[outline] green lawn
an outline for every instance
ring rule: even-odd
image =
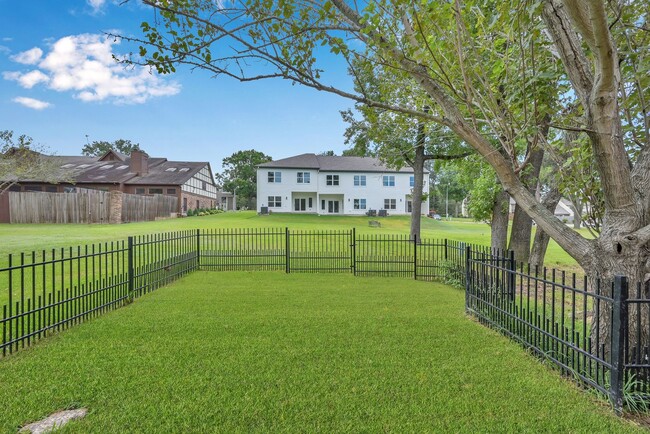
[[[72,423],[61,432],[289,432],[635,432],[638,428],[627,421],[616,418],[608,407],[526,354],[519,346],[464,316],[462,292],[441,285],[404,279],[354,278],[348,275],[305,275],[264,272],[198,272],[136,300],[133,304],[57,335],[0,361],[0,432],[11,432],[58,409],[85,406],[91,411],[85,419]]]
[[[70,224],[66,225],[44,224],[19,225],[0,224],[0,238],[2,242],[0,249],[0,265],[5,263],[6,259],[4,254],[72,246],[96,242],[108,242],[136,235],[188,229],[289,227],[296,230],[323,229],[345,229],[356,228],[357,233],[408,234],[410,223],[409,216],[390,216],[386,218],[376,218],[345,216],[327,216],[284,214],[274,214],[266,216],[258,216],[254,211],[232,212],[209,216],[116,225],[97,225]],[[445,238],[485,245],[490,244],[490,229],[488,225],[461,218],[454,221],[437,221],[427,218],[422,219],[422,237]],[[548,249],[547,262],[548,266],[575,267],[575,261],[552,241]],[[370,228],[367,220],[377,220],[381,222],[381,228]]]

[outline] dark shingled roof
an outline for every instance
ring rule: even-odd
[[[148,173],[139,175],[130,171],[131,157],[120,155],[125,161],[101,161],[102,156],[98,157],[84,156],[44,156],[48,159],[54,161],[55,165],[59,166],[62,173],[69,173],[69,179],[75,183],[96,183],[117,184],[122,183],[130,185],[180,185],[185,183],[204,167],[209,166],[209,162],[191,162],[169,161],[165,158],[152,157],[148,158]],[[21,179],[20,182],[44,182],[43,180],[29,179]]]
[[[408,166],[399,169],[391,168],[382,163],[379,159],[371,157],[335,156],[324,156],[311,153],[307,153],[291,157],[269,162],[258,165],[259,168],[295,168],[316,169],[322,172],[334,171],[341,172],[391,172],[412,173],[413,169]],[[424,173],[429,173],[426,169]]]

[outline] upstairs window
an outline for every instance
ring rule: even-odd
[[[271,183],[281,183],[281,172],[277,171],[269,171],[268,174],[268,182]]]
[[[310,183],[310,172],[297,172],[297,183],[308,184]]]
[[[395,176],[393,175],[384,175],[383,178],[383,186],[390,187],[394,187],[395,185]]]
[[[366,176],[364,175],[354,175],[354,186],[366,186]]]
[[[410,176],[409,181],[409,183],[410,187],[414,187],[415,183],[415,178],[414,176]]]
[[[339,175],[326,175],[326,185],[331,186],[338,186],[339,184]]]

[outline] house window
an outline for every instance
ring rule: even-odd
[[[366,199],[354,199],[354,209],[366,209]]]
[[[135,194],[145,194],[145,188],[136,188],[135,190]]]
[[[269,171],[268,174],[268,182],[271,183],[281,183],[281,172],[277,171]]]
[[[396,208],[396,199],[384,199],[384,209],[390,209],[395,210]]]
[[[297,198],[295,199],[295,203],[294,210],[297,211],[305,211],[306,209],[306,199],[304,198]]]
[[[383,186],[392,187],[396,186],[395,185],[395,176],[393,175],[384,175],[383,178]]]
[[[321,203],[321,209],[324,210],[325,210],[326,205],[326,201],[324,200],[322,200]]]
[[[309,197],[311,198],[308,198],[308,207],[311,208],[313,207],[313,198]]]
[[[366,186],[366,176],[364,175],[355,175],[354,178],[354,186]]]
[[[410,187],[414,187],[415,183],[415,178],[414,176],[410,176],[409,181],[409,183]]]
[[[309,184],[310,182],[310,172],[297,172],[297,183]]]
[[[176,189],[174,188],[167,188],[166,193],[169,195],[175,195],[176,193]]]
[[[149,194],[163,194],[163,189],[161,188],[149,188]]]
[[[339,175],[327,175],[326,178],[326,185],[331,186],[338,186],[339,184]]]
[[[268,196],[268,207],[271,208],[278,208],[282,206],[282,203],[281,196]]]
[[[205,181],[202,181],[202,188],[203,190],[207,190],[206,185],[207,185]]]

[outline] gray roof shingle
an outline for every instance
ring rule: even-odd
[[[369,157],[335,156],[324,156],[311,153],[306,153],[300,155],[260,164],[258,168],[293,168],[316,169],[322,172],[334,171],[341,172],[390,172],[413,173],[413,169],[408,166],[403,167],[399,169],[394,168],[390,168],[384,164],[377,158]],[[424,173],[429,173],[426,169]]]
[[[94,183],[144,185],[180,185],[185,183],[204,167],[209,166],[209,162],[191,162],[169,161],[165,158],[154,157],[148,158],[148,173],[139,175],[130,171],[130,157],[124,156],[124,161],[100,161],[100,157],[78,156],[44,156],[52,160],[59,166],[62,173],[70,173],[68,177],[75,183]],[[20,182],[45,182],[44,180],[32,179],[21,179]]]

